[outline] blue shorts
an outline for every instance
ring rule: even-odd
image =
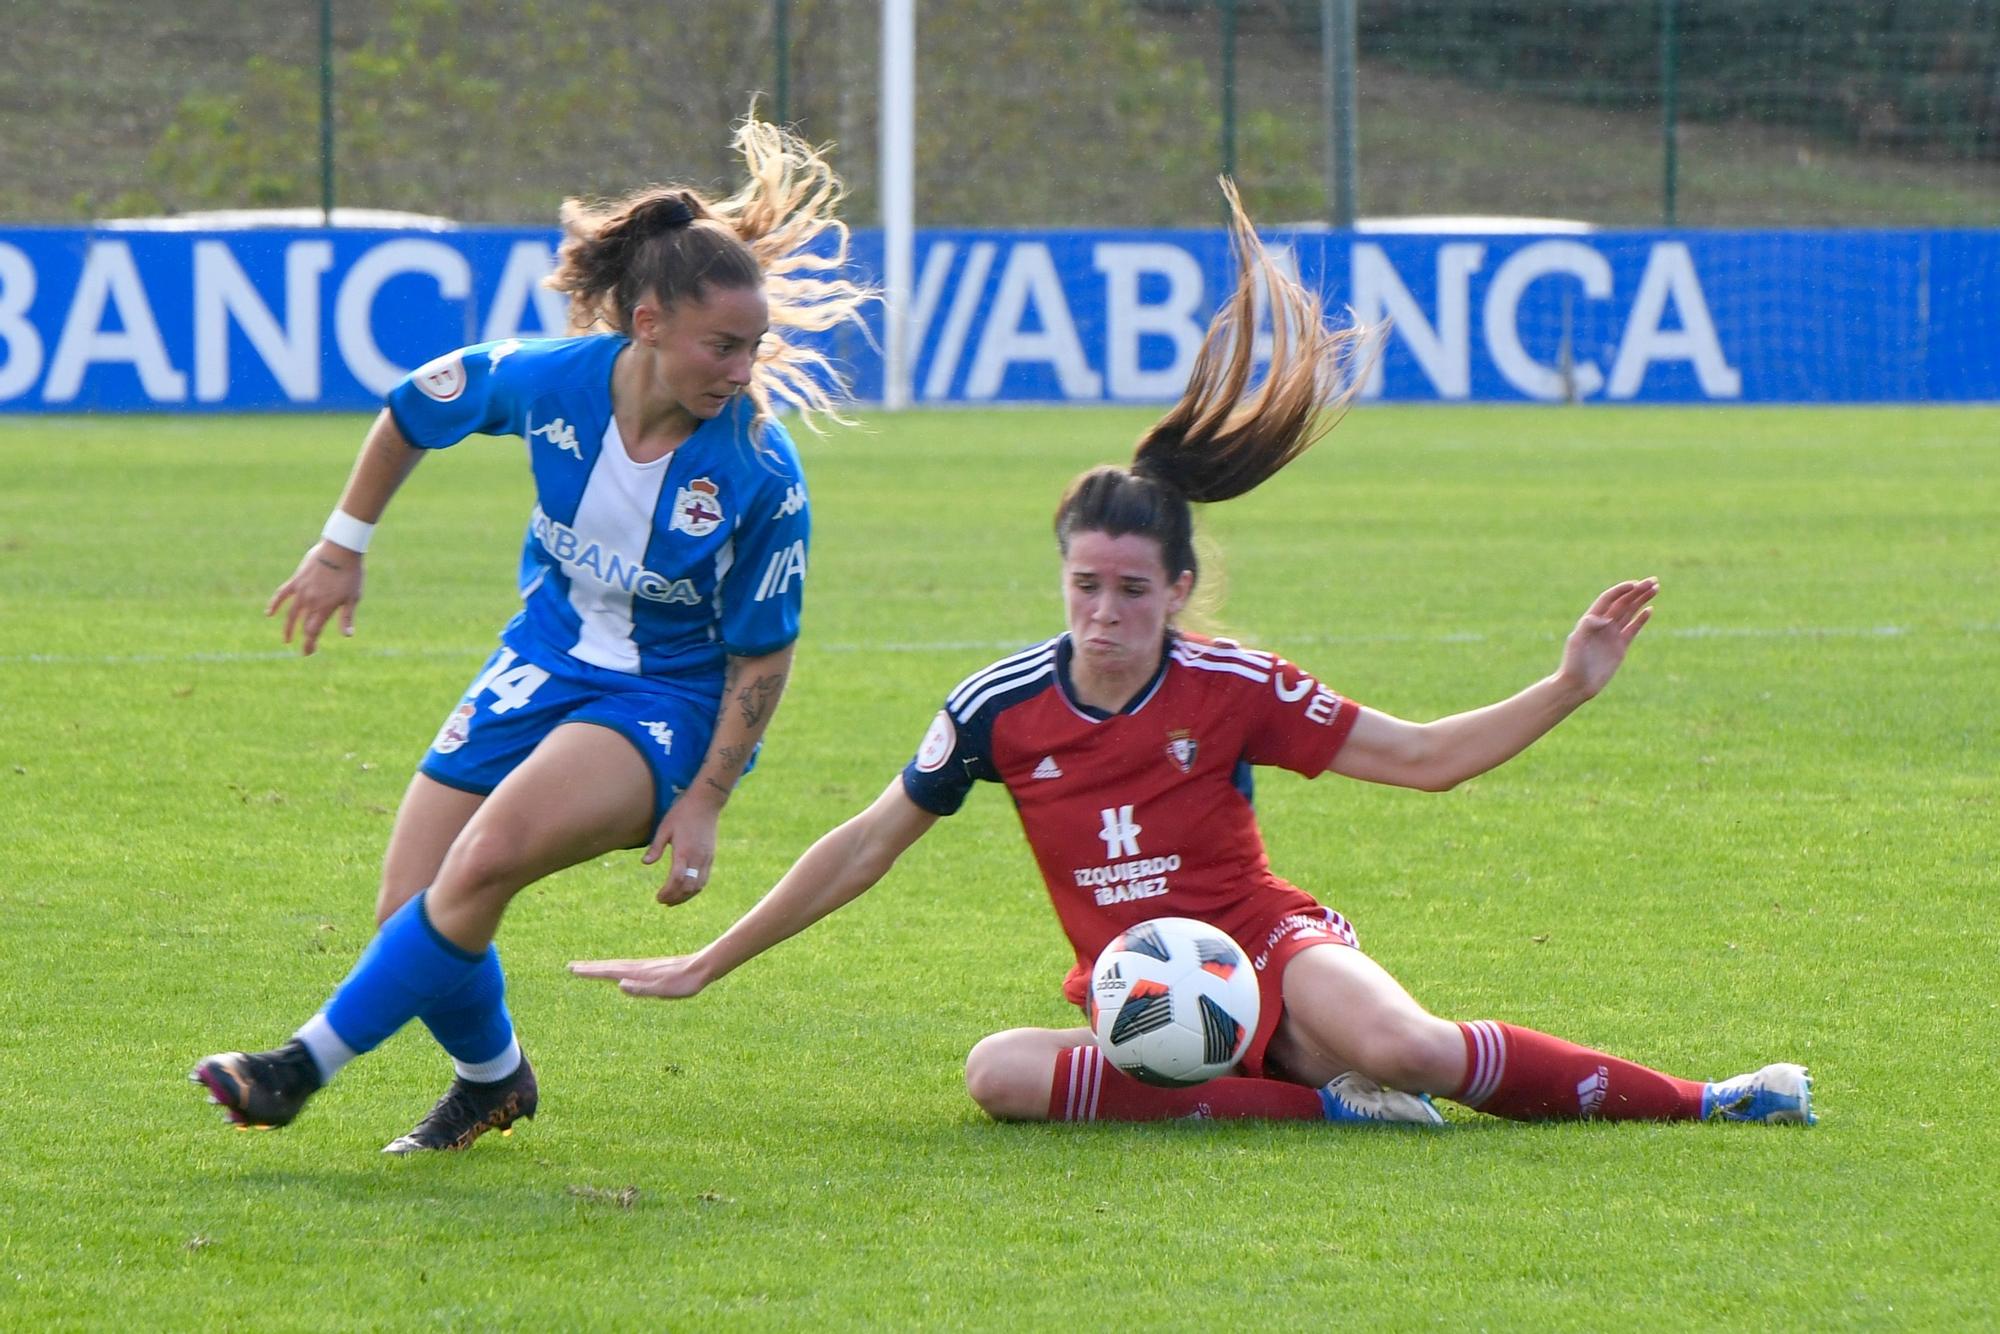
[[[695,694],[659,689],[610,688],[602,680],[587,680],[548,670],[522,659],[513,649],[502,647],[493,654],[446,720],[419,766],[420,772],[445,786],[482,795],[492,792],[559,724],[589,722],[621,733],[647,762],[654,780],[653,806],[656,823],[698,772],[708,752],[719,704]]]

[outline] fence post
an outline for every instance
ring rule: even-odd
[[[323,225],[331,227],[335,198],[334,175],[332,26],[332,0],[320,0],[320,118],[321,202]]]
[[[1677,43],[1677,0],[1660,0],[1663,167],[1663,224],[1670,228],[1676,226],[1677,204],[1677,92],[1678,66]]]
[[[790,0],[774,0],[775,123],[782,126],[790,124],[789,91],[789,56]]]
[[[1322,53],[1325,84],[1326,146],[1326,185],[1330,224],[1337,229],[1350,230],[1354,227],[1357,209],[1356,173],[1357,169],[1356,92],[1357,60],[1357,21],[1355,0],[1321,0]]]
[[[1222,11],[1222,151],[1223,173],[1233,181],[1236,175],[1236,72],[1237,0],[1220,0]]]
[[[914,232],[915,0],[882,0],[880,122],[880,185],[883,237],[884,381],[882,403],[886,411],[900,411],[911,405],[912,360],[909,333],[909,304],[912,292]]]

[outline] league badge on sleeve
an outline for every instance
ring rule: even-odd
[[[706,477],[695,479],[678,489],[669,526],[670,531],[682,532],[695,537],[703,537],[714,531],[725,518],[719,499],[719,489],[714,481]]]
[[[411,380],[415,387],[426,396],[440,403],[451,402],[460,396],[466,388],[467,378],[462,359],[457,351],[434,359],[412,373]]]
[[[935,773],[944,766],[955,748],[956,738],[955,727],[948,713],[941,710],[936,716],[924,737],[916,757],[916,767],[920,773]]]

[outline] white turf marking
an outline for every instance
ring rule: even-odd
[[[1928,634],[2000,634],[2000,622],[1945,627],[1929,632],[1891,625],[1867,627],[1734,627],[1724,626],[1662,627],[1651,634],[1680,639],[1768,639],[1897,638]],[[92,654],[37,653],[0,655],[0,666],[135,666],[158,665],[240,664],[282,661],[299,657],[296,648],[271,650],[172,653]],[[1396,644],[1463,645],[1517,641],[1559,642],[1562,636],[1540,633],[1527,635],[1456,632],[1436,635],[1382,634],[1286,636],[1284,644],[1321,647]],[[812,650],[831,653],[877,653],[998,652],[1019,649],[1027,640],[954,640],[932,641],[810,644]],[[476,646],[411,648],[336,645],[326,650],[340,657],[376,659],[481,659],[493,652],[494,644]]]
[[[37,653],[0,656],[0,665],[95,666],[119,666],[173,664],[235,664],[285,660],[301,656],[295,647],[279,650],[119,654],[94,655]],[[490,645],[484,648],[449,648],[403,649],[391,647],[358,647],[337,650],[339,655],[387,659],[461,657],[491,654]]]

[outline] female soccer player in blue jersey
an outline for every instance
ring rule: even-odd
[[[951,694],[907,768],[868,809],[819,840],[757,905],[709,946],[688,957],[573,964],[580,975],[618,980],[630,995],[686,997],[864,892],[980,779],[1006,785],[1076,958],[1064,991],[1081,1005],[1095,956],[1123,929],[1155,916],[1197,917],[1227,930],[1252,956],[1264,1002],[1240,1075],[1185,1089],[1151,1087],[1108,1067],[1086,1028],[1008,1030],[980,1041],[966,1062],[969,1093],[993,1117],[1026,1120],[1155,1119],[1196,1115],[1437,1123],[1425,1095],[1440,1095],[1506,1118],[1810,1120],[1810,1082],[1801,1066],[1779,1064],[1718,1084],[1678,1079],[1534,1030],[1491,1021],[1456,1023],[1431,1015],[1365,953],[1345,919],[1272,873],[1248,798],[1248,769],[1259,764],[1443,791],[1515,756],[1607,685],[1650,615],[1655,580],[1622,581],[1598,595],[1567,639],[1557,671],[1506,700],[1422,725],[1355,704],[1283,659],[1175,629],[1198,576],[1189,505],[1240,496],[1276,473],[1331,425],[1320,409],[1350,362],[1360,335],[1326,328],[1318,300],[1271,264],[1231,191],[1240,284],[1210,330],[1183,399],[1141,439],[1132,466],[1095,468],[1072,483],[1056,514],[1069,631],[974,673]],[[1253,294],[1259,285],[1271,293],[1274,353],[1264,381],[1251,391]]]
[[[525,442],[536,493],[521,563],[522,610],[439,730],[399,808],[381,876],[377,936],[327,1005],[277,1051],[210,1056],[192,1074],[239,1124],[283,1125],[348,1061],[420,1017],[452,1057],[457,1077],[430,1115],[386,1151],[459,1148],[536,1110],[537,1088],[503,1001],[503,978],[492,940],[511,896],[542,877],[613,849],[649,845],[646,863],[672,851],[661,902],[678,903],[702,891],[712,870],[720,812],[751,761],[785,687],[800,617],[810,523],[806,487],[792,440],[771,414],[774,396],[831,416],[840,382],[820,355],[785,341],[782,329],[822,330],[855,315],[866,293],[840,277],[847,231],[831,212],[842,191],[826,160],[792,135],[752,119],[736,132],[749,183],[728,200],[660,186],[601,207],[568,201],[554,286],[571,297],[576,337],[484,343],[435,359],[391,390],[323,535],[269,603],[309,655],[331,618],[351,635],[371,532],[401,482],[427,453],[476,433],[517,435]]]

